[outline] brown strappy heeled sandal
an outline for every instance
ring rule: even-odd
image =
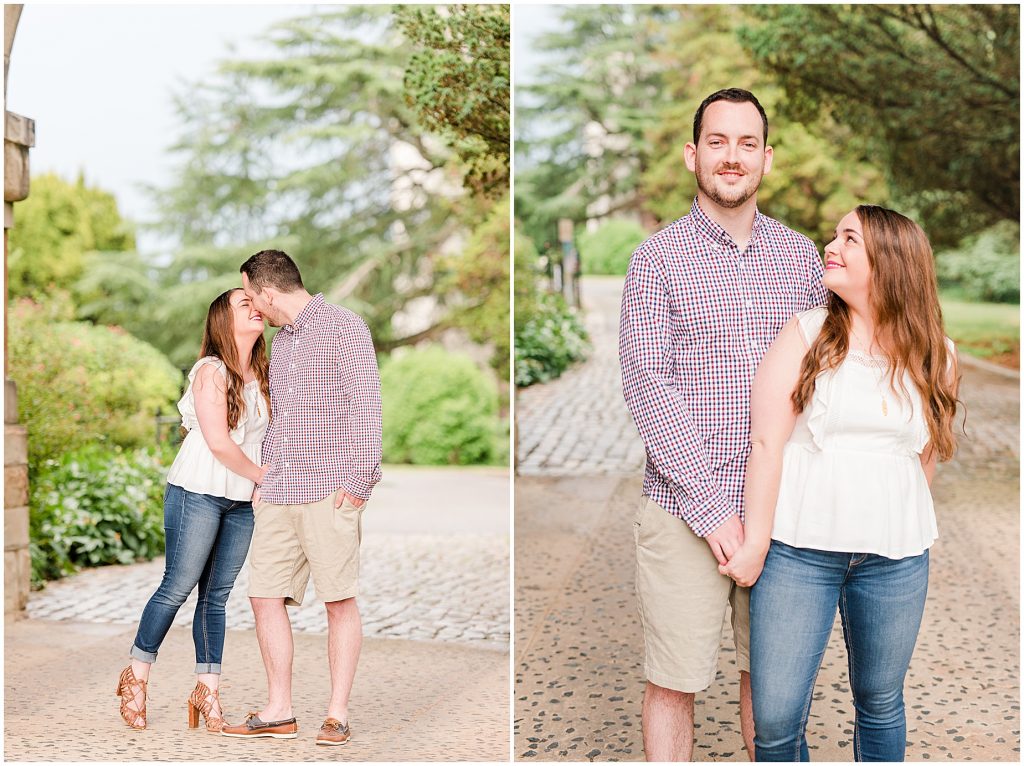
[[[121,698],[120,709],[120,714],[125,723],[133,729],[141,730],[146,728],[146,701],[148,690],[147,682],[136,679],[136,677],[130,664],[121,673],[115,694]]]
[[[220,717],[211,716],[214,700],[220,708],[219,690],[212,690],[205,684],[198,681],[188,700],[188,725],[190,729],[198,728],[199,714],[202,713],[207,733],[219,733],[225,726],[222,707]]]

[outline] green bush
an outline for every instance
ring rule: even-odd
[[[531,314],[522,315],[517,311],[515,342],[515,384],[522,387],[556,378],[574,362],[585,359],[589,346],[586,332],[576,311],[568,307],[560,295],[544,294],[533,303]]]
[[[959,288],[960,293],[966,298],[981,301],[1008,303],[1018,303],[1020,292],[1020,257],[1019,244],[1020,228],[1019,223],[1012,221],[1003,221],[962,242],[959,249],[941,252],[936,257],[937,276],[941,286]]]
[[[577,237],[577,245],[580,255],[582,273],[594,275],[626,275],[632,253],[646,238],[647,234],[643,227],[634,221],[623,219],[611,219],[600,225],[594,232],[585,232]]]
[[[138,559],[150,559],[164,551],[164,541],[162,497],[165,485],[166,469],[157,449],[126,451],[118,447],[106,448],[91,445],[64,455],[60,460],[45,460],[33,470],[30,479],[30,546],[33,585],[38,586],[44,581],[74,573],[79,567],[132,563]]]
[[[488,463],[502,458],[500,425],[498,418],[498,392],[494,382],[465,355],[450,353],[436,346],[416,350],[388,360],[381,367],[383,410],[383,453],[386,462],[438,465],[462,465]]]
[[[158,408],[172,413],[179,395],[182,376],[158,350],[117,328],[66,321],[62,310],[20,299],[11,306],[8,315],[8,350],[9,376],[18,386],[19,417],[29,430],[30,465],[91,443],[136,447],[151,443],[154,438],[154,417]]]

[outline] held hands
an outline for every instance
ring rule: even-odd
[[[738,516],[733,513],[728,520],[711,533],[705,536],[705,540],[708,544],[720,565],[725,565],[744,542],[744,530],[743,525]]]
[[[767,549],[761,549],[749,542],[745,542],[734,554],[727,563],[718,565],[721,574],[728,576],[741,586],[750,587],[755,583],[761,574],[767,553]]]

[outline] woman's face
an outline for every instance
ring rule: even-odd
[[[862,225],[855,212],[851,211],[838,224],[833,240],[825,246],[825,270],[823,280],[824,286],[837,294],[848,303],[855,303],[868,299],[871,280],[871,269],[866,249]]]
[[[257,335],[262,333],[264,329],[263,317],[255,308],[250,300],[241,289],[234,290],[229,299],[232,313],[234,332],[244,336],[253,334]]]

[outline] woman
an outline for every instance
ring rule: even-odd
[[[248,551],[254,525],[251,495],[266,471],[260,465],[261,443],[269,421],[269,381],[263,318],[239,288],[222,293],[210,304],[199,358],[189,374],[189,386],[178,405],[187,434],[169,471],[164,499],[166,563],[162,581],[144,609],[130,654],[133,662],[122,671],[116,691],[121,698],[121,717],[134,729],[146,728],[146,697],[151,665],[181,605],[198,583],[199,593],[193,624],[197,682],[188,702],[189,726],[194,729],[202,712],[208,732],[219,732],[224,724],[218,693],[225,628],[225,604]]]
[[[827,245],[824,284],[831,292],[827,306],[801,313],[788,322],[758,367],[752,389],[750,454],[745,482],[745,543],[721,570],[742,585],[751,585],[751,665],[756,761],[808,761],[805,732],[813,689],[838,607],[847,647],[855,715],[854,752],[857,761],[903,761],[907,744],[903,685],[922,617],[927,589],[928,549],[938,536],[929,486],[938,460],[950,460],[954,451],[953,421],[958,401],[955,350],[944,334],[930,246],[924,232],[905,216],[876,206],[861,205],[840,221],[834,240]]]

